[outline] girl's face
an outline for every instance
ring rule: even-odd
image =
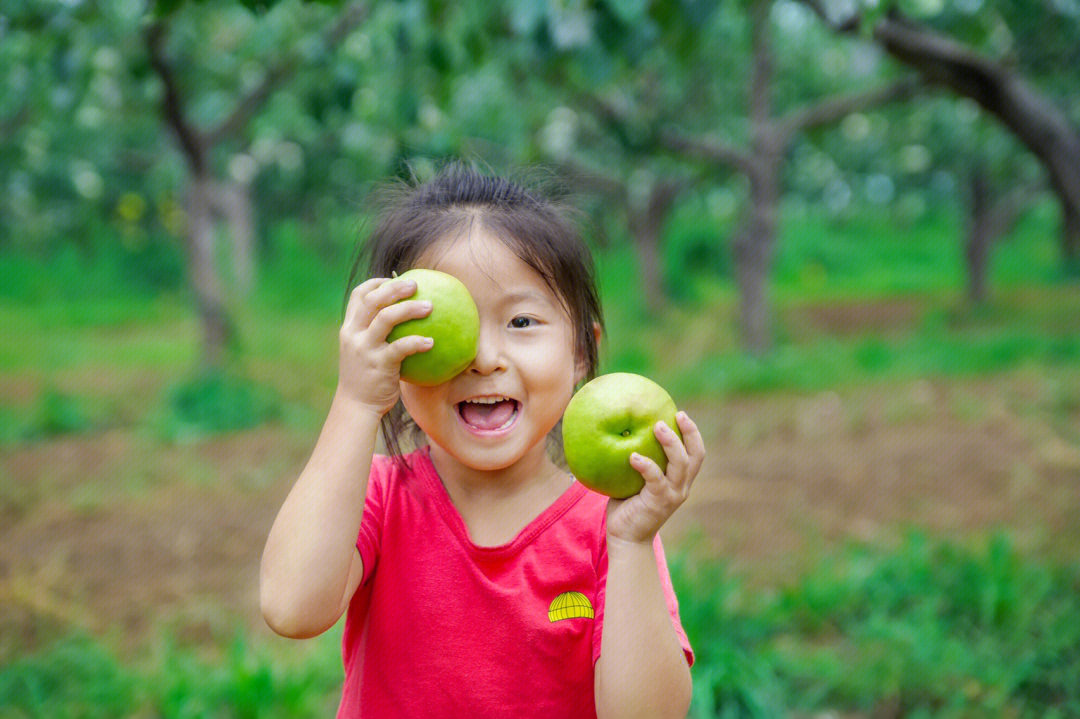
[[[477,357],[469,367],[446,383],[428,388],[401,382],[402,401],[409,414],[432,443],[433,458],[438,450],[470,470],[493,472],[513,467],[523,460],[542,463],[546,456],[546,437],[560,419],[577,383],[585,374],[584,364],[575,361],[572,323],[565,309],[540,276],[501,241],[475,222],[467,236],[438,243],[421,258],[419,265],[451,274],[463,282],[473,296],[479,312],[480,328]]]

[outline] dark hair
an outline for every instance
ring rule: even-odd
[[[598,348],[593,328],[595,323],[604,327],[592,256],[575,223],[572,210],[555,198],[502,177],[488,175],[462,163],[450,163],[427,182],[395,182],[376,195],[381,209],[376,226],[354,262],[345,295],[360,281],[360,271],[365,264],[368,277],[387,277],[410,270],[429,247],[464,230],[470,221],[478,220],[538,274],[562,303],[573,324],[575,356],[586,363],[586,380],[595,376],[598,363]],[[414,441],[419,434],[400,401],[382,420],[383,437],[390,455],[401,456],[399,436],[412,426]]]

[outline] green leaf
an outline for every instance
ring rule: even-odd
[[[633,24],[639,22],[643,19],[648,8],[648,0],[608,0],[607,5],[615,16],[624,23],[629,24]]]

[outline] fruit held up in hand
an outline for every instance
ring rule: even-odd
[[[676,420],[677,407],[668,393],[655,382],[642,376],[629,373],[612,373],[599,376],[586,384],[573,396],[564,413],[562,431],[565,457],[571,473],[587,488],[615,498],[626,498],[639,492],[645,483],[641,474],[628,463],[633,451],[650,458],[666,471],[667,457],[653,430],[656,423],[662,420],[682,439]]]
[[[434,341],[430,350],[406,356],[401,365],[400,376],[406,381],[419,385],[429,386],[446,382],[469,366],[476,356],[479,333],[479,319],[477,307],[467,288],[456,278],[446,273],[428,269],[412,269],[397,276],[397,279],[414,280],[417,286],[416,293],[403,301],[426,300],[431,302],[432,310],[426,317],[408,320],[395,326],[386,338],[388,342],[410,335],[430,336]]]

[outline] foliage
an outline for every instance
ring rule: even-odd
[[[103,645],[89,638],[76,636],[56,643],[45,651],[18,659],[0,670],[0,716],[5,719],[54,716],[87,719],[116,717],[129,714],[136,701],[136,683],[130,671],[118,664],[111,652]]]
[[[0,409],[0,445],[22,441],[47,439],[61,435],[86,431],[93,426],[85,400],[59,391],[54,388],[48,388],[41,392],[33,406],[24,411]]]
[[[168,391],[165,408],[155,422],[158,431],[164,438],[174,441],[189,441],[208,435],[253,427],[261,423],[281,416],[283,405],[276,392],[249,379],[217,368],[198,372],[193,376],[172,386]]]
[[[231,640],[222,641],[222,651],[208,655],[194,647],[181,645],[169,635],[152,657],[129,665],[100,641],[78,633],[0,668],[0,719],[89,719],[128,716],[152,716],[167,719],[214,717],[225,719],[320,716],[332,712],[340,686],[340,662],[334,646],[324,641],[304,665],[276,655],[238,631]]]
[[[0,297],[19,298],[69,292],[85,258],[106,252],[116,260],[99,279],[99,291],[175,292],[191,276],[181,252],[189,171],[161,111],[165,88],[148,60],[146,29],[157,21],[167,25],[167,47],[190,123],[203,132],[220,124],[241,98],[285,67],[287,76],[243,126],[215,144],[208,160],[211,175],[251,189],[261,253],[270,257],[325,255],[335,219],[355,213],[374,181],[390,176],[424,176],[442,157],[465,156],[500,170],[540,162],[598,167],[627,190],[620,202],[587,200],[591,213],[617,218],[619,244],[628,240],[626,205],[639,205],[663,179],[689,180],[692,194],[713,208],[690,234],[682,222],[664,238],[677,264],[729,272],[731,242],[745,204],[745,186],[724,172],[709,172],[660,150],[657,133],[671,125],[745,146],[750,134],[746,83],[750,61],[746,4],[696,0],[674,3],[641,2],[461,4],[415,0],[370,4],[362,24],[331,48],[320,38],[346,2],[111,2],[6,4],[0,10],[0,75],[9,91],[0,97],[0,188],[0,250],[19,250],[57,271],[55,287],[28,282],[34,266],[5,263],[0,271]],[[913,222],[928,212],[964,205],[971,167],[987,168],[998,190],[1042,176],[1038,165],[971,103],[938,96],[884,109],[851,114],[835,128],[823,128],[797,138],[784,168],[786,201],[824,208],[833,216],[885,208]],[[1078,16],[1069,3],[1029,4],[998,0],[972,3],[903,2],[900,9],[995,57],[1016,55],[1025,75],[1076,118],[1076,83],[1070,71]],[[775,76],[772,98],[776,113],[791,112],[821,97],[888,83],[899,71],[867,38],[838,38],[799,1],[775,0],[769,13]],[[700,298],[699,289],[669,270],[664,286],[676,300]],[[816,239],[821,253],[835,253],[829,233]],[[614,124],[598,108],[602,103],[624,117]],[[297,232],[277,232],[281,222],[296,222]],[[958,239],[962,224],[945,228]]]
[[[1080,564],[1057,566],[1020,555],[1006,535],[995,535],[981,548],[962,547],[912,532],[895,551],[857,545],[824,560],[778,591],[753,590],[721,567],[682,557],[672,563],[684,624],[697,652],[693,717],[773,717],[792,713],[896,711],[904,715],[952,717],[974,716],[1068,716],[1080,710]]]
[[[855,545],[825,557],[785,585],[755,588],[723,564],[686,551],[669,555],[683,623],[695,650],[693,718],[763,717],[820,713],[865,714],[892,711],[914,716],[1073,716],[1080,710],[1080,565],[1024,556],[1006,535],[994,535],[981,546],[964,546],[912,532],[895,548]],[[288,717],[324,715],[332,710],[341,687],[339,635],[333,632],[309,645],[289,645],[289,652],[273,651],[265,639],[239,631],[208,650],[182,644],[167,635],[148,657],[122,659],[102,641],[77,634],[0,666],[0,718],[141,716]]]

